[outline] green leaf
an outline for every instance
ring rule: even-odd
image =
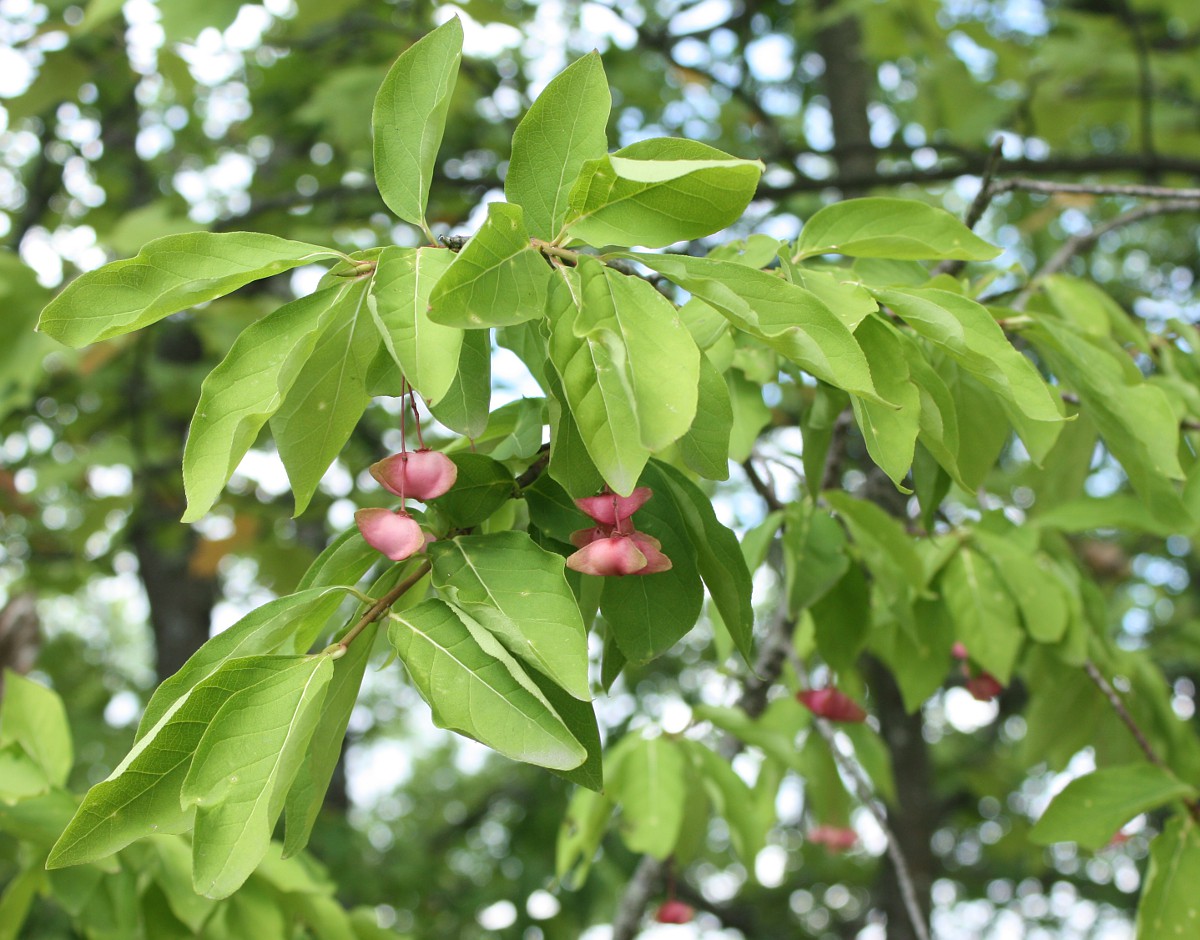
[[[0,897],[0,940],[20,940],[21,931],[37,894],[42,888],[46,879],[45,873],[35,866],[31,866],[20,871],[5,887]]]
[[[244,883],[268,851],[272,833],[321,715],[321,707],[335,666],[329,655],[273,658],[259,660],[268,672],[257,682],[232,694],[215,712],[201,738],[180,792],[181,805],[196,807],[193,841],[193,884],[197,892],[211,898],[228,897]]]
[[[1158,940],[1162,938],[1185,937],[1194,932],[1200,913],[1194,888],[1200,881],[1200,829],[1191,817],[1182,813],[1172,818],[1151,845],[1149,866],[1137,912],[1137,940]]]
[[[331,312],[340,306],[353,286],[349,283],[324,289],[286,304],[248,327],[239,336],[222,362],[206,377],[188,435],[183,460],[184,485],[188,503],[182,522],[195,522],[208,511],[265,423],[280,407],[307,362],[320,335],[328,325]]]
[[[514,325],[543,316],[551,269],[545,258],[531,244],[520,206],[499,202],[488,204],[486,220],[458,254],[430,297],[430,316],[434,322],[462,329]]]
[[[629,254],[633,258],[660,273],[719,311],[737,328],[757,338],[816,377],[835,386],[865,398],[882,401],[875,388],[868,362],[849,328],[813,293],[767,272],[728,262],[682,255]]]
[[[976,529],[973,534],[973,540],[990,560],[1019,607],[1027,631],[1033,640],[1042,643],[1058,643],[1065,634],[1070,621],[1070,607],[1067,595],[1067,587],[1056,573],[1051,560],[1041,553],[1030,554],[1012,540],[999,535]]]
[[[1081,408],[1094,421],[1108,449],[1121,464],[1133,488],[1156,520],[1176,527],[1176,532],[1190,527],[1189,515],[1171,480],[1184,479],[1178,456],[1179,426],[1163,390],[1145,382],[1141,372],[1124,351],[1110,341],[1082,335],[1050,317],[1041,318],[1029,336],[1064,385],[1075,388],[1081,401]]]
[[[467,614],[433,598],[403,612],[390,613],[389,638],[423,698],[430,704],[436,725],[465,734],[515,760],[561,770],[576,768],[587,759],[586,749],[575,738],[532,681],[498,641]]]
[[[957,638],[965,644],[972,659],[1006,685],[1010,679],[1023,639],[1017,608],[988,560],[964,545],[944,569],[939,582],[943,602],[954,622]]]
[[[577,741],[585,748],[587,755],[585,761],[578,766],[569,770],[553,769],[553,773],[573,783],[598,792],[602,790],[604,784],[603,749],[598,725],[592,703],[575,698],[552,680],[536,670],[531,670],[528,675]]]
[[[764,168],[760,161],[738,159],[697,141],[668,138],[655,138],[639,141],[612,154],[584,162],[570,194],[562,231],[595,247],[608,245],[658,247],[711,234],[735,222],[753,197]]]
[[[898,603],[904,603],[914,593],[923,590],[927,579],[923,564],[910,539],[899,522],[877,505],[855,498],[844,492],[832,491],[824,494],[827,501],[842,519],[849,530],[859,554],[877,584],[887,597]]]
[[[899,315],[919,334],[941,349],[989,390],[994,392],[1034,461],[1040,463],[1053,445],[1061,428],[1063,417],[1054,396],[1032,362],[1015,349],[987,309],[970,299],[945,290],[923,288],[911,290],[895,289],[873,291],[876,297]]]
[[[899,340],[911,383],[917,388],[919,400],[918,418],[920,442],[952,479],[969,492],[972,488],[965,481],[959,469],[958,455],[960,450],[959,417],[954,396],[944,380],[927,359],[921,342],[900,331],[892,331]]]
[[[271,601],[250,612],[230,627],[205,642],[176,673],[164,680],[154,692],[143,713],[135,739],[139,742],[185,702],[189,694],[202,683],[210,679],[230,660],[272,654],[292,645],[293,638],[303,635],[312,636],[325,622],[346,596],[344,588],[319,585]]]
[[[449,389],[440,401],[427,401],[430,411],[437,420],[452,430],[471,438],[483,434],[488,424],[491,393],[491,347],[489,331],[473,330],[464,333],[456,376]]]
[[[588,455],[615,492],[629,495],[651,452],[661,449],[688,432],[696,413],[701,354],[671,304],[645,280],[620,274],[585,256],[574,271],[562,271],[551,294],[549,305],[553,326],[548,350]]]
[[[587,637],[576,600],[566,580],[564,558],[538,547],[526,533],[509,531],[477,536],[463,536],[431,543],[428,552],[433,564],[433,584],[440,594],[497,637],[511,653],[553,679],[574,697],[589,701]]]
[[[1096,850],[1106,845],[1122,826],[1135,816],[1176,800],[1195,799],[1198,791],[1165,769],[1149,762],[1101,769],[1073,780],[1055,797],[1029,833],[1030,839],[1040,845],[1072,840],[1087,850]]]
[[[691,548],[695,554],[698,571],[726,627],[748,664],[754,663],[753,636],[752,579],[736,535],[717,519],[711,500],[682,473],[668,464],[654,461],[643,478],[642,484],[651,486],[660,499],[673,501],[675,511],[683,522]]]
[[[312,587],[356,585],[380,558],[379,551],[367,544],[355,525],[337,535],[311,564],[296,587],[297,593]]]
[[[684,739],[679,742],[685,749],[711,800],[717,814],[726,820],[735,853],[744,864],[751,864],[765,843],[767,831],[760,823],[760,817],[755,809],[752,791],[733,769],[728,761],[697,740]]]
[[[131,751],[106,780],[92,787],[49,855],[48,869],[89,862],[104,858],[143,836],[183,832],[192,826],[193,808],[181,806],[180,792],[197,746],[210,722],[222,706],[236,694],[272,677],[298,657],[249,656],[227,662],[198,683],[138,739]]]
[[[453,253],[445,249],[425,247],[414,249],[387,247],[380,253],[368,293],[368,308],[379,330],[384,346],[411,386],[428,400],[440,401],[454,382],[458,369],[463,336],[460,330],[440,325],[432,320],[429,313],[430,296],[436,285],[455,260]]]
[[[51,790],[51,784],[44,770],[19,744],[13,742],[0,747],[0,803],[14,804],[47,793]]]
[[[461,60],[463,33],[460,21],[453,17],[404,51],[390,69],[375,98],[372,116],[375,179],[384,202],[400,219],[425,227],[425,213],[438,150],[442,140],[447,115]]]
[[[574,791],[559,829],[556,844],[556,877],[568,888],[578,888],[583,884],[606,830],[614,805],[610,797],[602,793],[580,788]]]
[[[455,484],[447,493],[437,499],[435,505],[449,520],[454,527],[464,529],[478,525],[487,519],[509,499],[516,495],[516,487],[512,474],[494,458],[478,453],[458,453],[450,456],[458,471]]]
[[[75,278],[42,312],[37,329],[75,348],[139,329],[175,313],[228,294],[251,282],[303,265],[341,256],[331,249],[257,233],[192,233],[164,237],[148,243],[135,258],[114,262]]]
[[[911,380],[902,343],[896,330],[877,316],[869,316],[860,323],[854,335],[871,365],[872,376],[877,390],[891,405],[882,404],[856,396],[852,397],[853,412],[869,453],[874,461],[902,491],[907,492],[904,481],[911,467],[920,424],[921,396],[916,384]]]
[[[672,853],[679,838],[683,818],[687,777],[687,761],[683,751],[677,742],[662,736],[650,739],[638,735],[622,740],[619,754],[614,753],[610,759],[609,790],[620,806],[619,832],[630,852],[647,854],[664,861]]]
[[[850,276],[850,272],[840,269],[830,271],[816,270],[800,265],[790,267],[793,282],[816,295],[852,332],[866,318],[878,310],[878,304],[867,290],[857,281],[840,279]]]
[[[834,253],[855,257],[883,258],[901,260],[992,260],[1001,250],[977,237],[959,220],[944,210],[911,200],[872,197],[846,200],[822,208],[804,224],[796,248],[798,258]]]
[[[707,355],[701,355],[700,362],[697,410],[691,428],[679,440],[680,453],[686,466],[700,476],[714,480],[727,480],[729,475],[730,440],[734,422],[733,408],[725,376],[716,369]]]
[[[290,393],[270,420],[271,429],[295,496],[295,514],[300,515],[308,505],[322,476],[342,449],[370,400],[367,390],[367,378],[371,364],[380,345],[379,335],[368,309],[366,280],[357,281],[330,310],[315,348],[296,376]]]
[[[285,825],[284,858],[301,852],[308,841],[321,809],[338,761],[341,757],[343,741],[373,647],[378,625],[373,622],[349,645],[345,654],[334,662],[318,720],[312,733],[311,742],[296,773],[284,805]]]
[[[544,89],[522,119],[513,135],[512,152],[504,182],[506,200],[523,207],[531,233],[540,239],[551,240],[559,231],[567,212],[567,197],[585,161],[603,158],[607,149],[606,128],[611,107],[611,98],[600,55],[594,51],[578,60],[553,79]]]
[[[809,501],[790,504],[785,511],[785,526],[782,540],[786,570],[788,609],[792,618],[819,600],[842,579],[851,564],[845,552],[847,540],[843,529],[829,513],[815,508]]]
[[[553,369],[549,369],[545,376],[548,393],[547,410],[550,433],[550,454],[548,468],[549,475],[571,495],[577,497],[592,495],[605,486],[605,480],[593,462],[558,375]],[[624,450],[632,450],[635,445],[631,440],[628,426],[617,426],[612,429],[613,438],[618,440]],[[582,369],[580,378],[586,382],[586,370]]]
[[[0,710],[0,748],[14,742],[34,761],[44,774],[49,783],[59,786],[64,786],[74,762],[71,733],[62,699],[52,690],[11,670],[5,669],[3,673],[3,706]]]

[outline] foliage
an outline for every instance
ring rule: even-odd
[[[855,927],[884,907],[890,928],[922,937],[936,865],[928,850],[935,826],[958,847],[939,851],[965,897],[984,896],[988,879],[1071,877],[1088,895],[1131,909],[1121,892],[1087,880],[1064,841],[1094,853],[1139,816],[1133,850],[1151,853],[1136,923],[1144,938],[1187,930],[1186,873],[1195,867],[1200,740],[1184,719],[1195,658],[1184,586],[1200,507],[1194,444],[1200,422],[1195,331],[1186,320],[1126,313],[1133,283],[1070,267],[1086,244],[1056,241],[1019,186],[990,224],[971,230],[1000,184],[988,169],[971,225],[918,191],[791,206],[805,221],[788,235],[757,207],[806,191],[781,142],[806,133],[756,105],[749,136],[717,127],[704,143],[640,124],[637,139],[609,139],[645,91],[634,51],[584,55],[547,83],[514,126],[489,125],[470,151],[461,130],[488,87],[453,16],[382,68],[380,50],[319,80],[303,107],[290,107],[301,62],[286,58],[260,99],[337,142],[343,176],[284,183],[284,199],[190,232],[177,204],[153,202],[124,217],[127,259],[83,271],[49,301],[5,368],[0,406],[17,417],[41,379],[22,371],[47,354],[60,383],[36,405],[59,419],[65,471],[38,467],[36,496],[13,478],[15,516],[22,498],[59,499],[103,538],[87,551],[102,569],[126,520],[148,588],[154,553],[224,518],[232,535],[186,543],[184,571],[210,583],[226,555],[258,558],[257,578],[275,594],[198,648],[150,697],[130,751],[71,792],[72,746],[62,703],[41,685],[10,675],[0,729],[0,826],[14,850],[0,920],[56,936],[55,915],[33,903],[40,892],[71,919],[106,904],[86,934],[374,936],[376,919],[333,900],[333,885],[304,851],[355,858],[354,835],[329,839],[320,814],[354,716],[394,698],[501,755],[480,774],[479,819],[508,804],[507,843],[434,858],[485,883],[488,851],[528,866],[521,897],[551,885],[563,910],[543,925],[559,937],[614,918],[611,899],[630,881],[615,929],[648,873],[668,886],[660,921],[693,904],[751,936],[797,927],[819,936],[821,919],[788,907],[793,881],[854,885],[853,905],[820,902]],[[981,92],[979,112],[951,120],[944,111],[965,63],[921,39],[921,97],[890,96],[896,116],[935,127],[997,121],[1004,95]],[[373,486],[362,471],[391,450],[410,455],[409,434],[452,457],[454,485],[413,509]],[[470,935],[478,892],[460,901],[428,869],[395,864],[395,884],[414,936]],[[91,435],[109,414],[65,420],[54,400],[136,397],[129,437],[101,444]],[[265,427],[288,479],[295,523],[242,472]],[[416,520],[429,543],[408,539],[386,564],[370,526],[349,527],[347,504]],[[72,461],[136,467],[133,487],[115,498],[70,492]],[[1028,68],[995,24],[962,27],[1010,82]],[[526,397],[493,407],[492,343],[529,371]],[[884,9],[862,20],[865,50],[904,47],[911,26]],[[72,591],[89,573],[40,550],[27,564],[43,583]],[[294,193],[365,197],[354,176],[369,157],[378,194],[365,216]],[[755,873],[773,858],[782,872],[748,881],[727,904],[710,891],[713,872]],[[729,94],[720,69],[695,77],[667,45],[680,102],[698,82]],[[1067,147],[1093,126],[1080,110],[1047,125],[1044,140]],[[111,10],[93,3],[66,55],[81,56]],[[1064,12],[1047,54],[1071,32],[1103,31],[1099,15]],[[47,299],[10,257],[24,320]],[[447,171],[492,175],[509,156],[501,189],[473,193]],[[1188,143],[1165,104],[1150,119],[1159,145]],[[989,717],[973,736],[950,731],[972,694]],[[888,905],[886,883],[915,879],[924,901]],[[1064,54],[1054,82],[1085,76],[1091,63]],[[819,37],[838,27],[766,4]],[[337,14],[303,11],[281,28],[298,32]],[[1068,769],[1074,778],[1044,809],[1047,778]],[[203,24],[165,16],[162,28],[182,39]],[[340,894],[380,901],[348,872]],[[616,507],[641,487],[653,496],[626,513]],[[254,537],[259,528],[292,536],[286,548]],[[503,18],[495,4],[465,4],[468,14]],[[687,702],[687,721],[675,722],[662,700]],[[472,214],[462,237],[434,233]],[[989,844],[986,869],[964,848]],[[780,813],[802,787],[804,811]],[[342,523],[323,551],[325,518]],[[171,382],[170,401],[144,395]]]

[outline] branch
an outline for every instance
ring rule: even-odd
[[[993,182],[1002,157],[1003,137],[997,136],[990,151],[983,171],[980,187],[963,222],[970,229],[974,229],[975,225],[980,221],[997,192]],[[939,263],[933,270],[933,276],[945,273],[955,277],[965,266],[965,262],[960,260],[947,260]]]
[[[836,742],[836,736],[826,719],[814,718],[813,724],[818,734],[824,739],[840,769],[851,779],[856,797],[871,814],[887,838],[887,852],[895,870],[901,893],[911,926],[919,940],[930,940],[929,930],[922,912],[908,864],[900,847],[898,839],[888,823],[885,811],[875,800],[870,783],[865,776],[860,766],[841,751]]]
[[[1036,290],[1040,282],[1062,270],[1076,256],[1086,251],[1102,237],[1112,231],[1156,215],[1184,212],[1200,212],[1200,199],[1175,199],[1141,205],[1096,227],[1089,232],[1069,238],[1059,250],[1031,279],[1012,304],[1013,309],[1023,310],[1029,299]]]
[[[990,189],[993,196],[1016,190],[1046,195],[1073,194],[1104,196],[1121,196],[1154,199],[1200,199],[1200,188],[1181,188],[1135,184],[1095,184],[1061,183],[1019,177],[992,182]]]
[[[962,176],[981,175],[987,166],[988,152],[974,153],[951,151],[954,162],[928,169],[909,168],[895,171],[879,170],[841,174],[825,179],[816,179],[800,176],[790,183],[778,185],[759,185],[759,197],[780,199],[797,194],[831,189],[858,190],[884,186],[897,186],[908,183],[927,183],[952,180]],[[1160,172],[1173,172],[1200,178],[1200,159],[1183,156],[1155,156],[1152,161],[1145,154],[1072,155],[1042,160],[1026,158],[1004,161],[1001,169],[1010,172],[1076,176],[1081,174],[1124,171],[1155,175]]]
[[[1117,692],[1092,661],[1088,660],[1084,663],[1084,668],[1089,677],[1106,698],[1118,717],[1131,733],[1139,747],[1150,763],[1170,772],[1169,767],[1157,752],[1127,708]],[[1200,821],[1200,802],[1187,798],[1184,802],[1194,820]]]

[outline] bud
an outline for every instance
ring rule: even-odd
[[[866,712],[855,702],[836,688],[830,687],[817,690],[811,689],[797,693],[797,699],[817,716],[833,721],[859,723],[865,720]]]
[[[626,498],[613,493],[609,493],[575,500],[578,507],[598,523],[611,528],[628,518],[648,501],[653,494],[649,487],[638,487]]]
[[[355,521],[366,542],[393,561],[400,561],[424,549],[426,542],[425,535],[416,521],[406,513],[382,508],[369,508],[356,511]]]
[[[991,702],[1005,689],[994,676],[987,672],[983,672],[976,676],[968,678],[965,684],[967,691],[976,699],[982,702]]]
[[[694,910],[690,905],[675,899],[669,899],[661,905],[655,915],[655,922],[666,924],[685,924],[691,921],[694,915]]]
[[[613,536],[594,540],[567,558],[566,565],[573,570],[588,574],[600,576],[625,575],[638,573],[647,566],[648,560],[631,538],[623,536]]]
[[[852,828],[819,825],[809,831],[806,837],[808,841],[814,844],[824,845],[829,851],[837,853],[844,852],[854,847],[858,840],[857,833]]]
[[[457,467],[449,457],[437,451],[420,450],[415,452],[403,451],[375,463],[369,469],[372,476],[388,491],[402,499],[409,498],[425,501],[439,497],[448,491],[457,479]]]

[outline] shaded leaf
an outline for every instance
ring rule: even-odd
[[[813,215],[803,226],[796,248],[798,258],[834,253],[855,257],[881,258],[901,260],[992,260],[1001,250],[977,237],[958,219],[944,210],[911,200],[869,197],[841,201],[825,207]]]

